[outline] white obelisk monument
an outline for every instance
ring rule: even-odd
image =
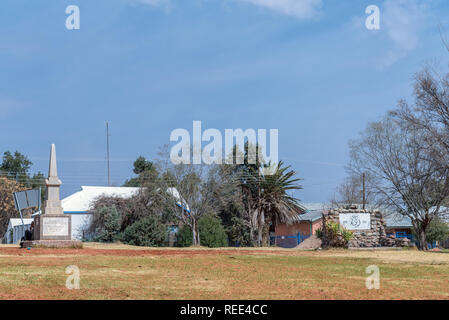
[[[42,213],[35,217],[35,221],[34,238],[32,242],[32,246],[55,247],[78,247],[82,246],[81,242],[76,240],[71,240],[71,215],[64,214],[60,198],[60,187],[62,183],[58,177],[57,170],[56,151],[55,146],[53,143],[51,147],[48,178],[46,180],[46,190],[47,196]]]
[[[51,146],[50,156],[49,169],[48,179],[46,181],[47,199],[44,204],[44,214],[53,215],[59,215],[63,214],[63,210],[61,205],[60,196],[60,187],[62,183],[58,176],[57,171],[56,152],[54,143]]]

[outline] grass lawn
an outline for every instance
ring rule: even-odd
[[[139,248],[121,245],[85,244],[85,249],[19,249],[15,246],[0,245],[0,299],[449,299],[449,252],[420,252],[413,250],[389,251],[364,251],[342,250],[318,251],[300,251],[293,249],[265,249],[243,248],[209,249]],[[366,268],[370,265],[377,265],[380,269],[380,290],[369,290],[365,288]],[[67,276],[64,269],[69,265],[77,265],[80,270],[80,290],[70,290],[65,287]]]

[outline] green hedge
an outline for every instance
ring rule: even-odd
[[[218,247],[224,247],[228,246],[228,242],[227,235],[223,226],[219,218],[211,215],[207,215],[199,219],[198,224],[201,245],[206,246],[211,248]],[[177,246],[184,247],[191,246],[192,244],[193,233],[190,227],[186,225],[182,226],[177,235]]]
[[[154,216],[149,216],[139,220],[130,226],[125,229],[122,236],[122,241],[127,244],[131,245],[142,246],[162,246],[167,235],[168,230],[166,225],[162,223],[160,219]]]

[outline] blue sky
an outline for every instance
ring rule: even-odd
[[[111,172],[113,184],[119,185],[132,175],[132,162],[139,155],[154,159],[159,147],[169,143],[170,132],[178,127],[192,130],[192,120],[202,120],[203,129],[216,128],[223,132],[227,128],[279,129],[279,156],[297,171],[305,189],[297,194],[301,200],[308,202],[328,201],[345,175],[344,167],[348,160],[348,141],[356,137],[369,121],[376,120],[395,106],[398,99],[412,97],[412,75],[430,61],[447,66],[449,55],[442,45],[438,28],[439,22],[449,35],[449,2],[441,0],[424,1],[416,0],[189,0],[39,0],[3,0],[0,5],[0,151],[19,150],[34,162],[33,171],[47,171],[50,143],[56,143],[64,196],[77,191],[81,185],[104,185],[106,181],[105,121],[111,121]],[[365,7],[373,4],[380,7],[381,29],[373,32],[365,28]],[[80,6],[81,30],[65,29],[65,8],[72,4]]]

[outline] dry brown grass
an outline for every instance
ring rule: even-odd
[[[224,249],[192,248],[142,248],[120,245],[86,244],[82,250],[51,249],[18,249],[14,247],[0,246],[0,298],[5,299],[449,299],[449,254],[433,252],[424,253],[411,250],[399,251],[352,251],[342,250],[320,251],[303,251],[287,249],[228,248]],[[365,286],[365,268],[373,264],[379,266],[381,273],[381,290],[367,290]],[[81,271],[81,290],[70,290],[65,287],[66,276],[65,267],[69,265],[77,265]]]

